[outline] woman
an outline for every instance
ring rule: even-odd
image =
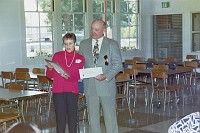
[[[82,69],[84,64],[84,57],[76,52],[75,50],[76,38],[75,34],[71,33],[68,33],[63,36],[63,42],[65,50],[64,51],[60,51],[54,54],[52,61],[57,63],[67,72],[65,73],[57,73],[56,71],[50,63],[47,64],[48,70],[47,68],[46,74],[49,78],[53,78],[53,85],[52,89],[53,95],[53,101],[55,109],[57,125],[56,127],[57,133],[65,133],[66,125],[67,122],[68,124],[69,133],[77,133],[77,124],[78,120],[77,115],[77,95],[79,91],[78,86],[78,81],[80,78],[79,73],[79,69]]]

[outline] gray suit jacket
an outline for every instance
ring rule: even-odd
[[[104,37],[103,40],[98,60],[97,67],[102,67],[103,71],[107,79],[103,81],[99,81],[94,79],[94,78],[85,79],[83,80],[84,88],[84,92],[86,96],[96,95],[99,96],[111,96],[115,97],[116,93],[116,90],[115,75],[118,73],[122,70],[122,64],[121,55],[118,43],[115,41],[111,39]],[[85,57],[85,63],[84,68],[90,68],[95,67],[95,65],[93,61],[92,46],[92,38],[87,38],[89,39],[84,40],[80,43],[79,52],[81,54]],[[105,65],[106,59],[105,61],[104,56],[107,56],[108,61],[108,65]]]

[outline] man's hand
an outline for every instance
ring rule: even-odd
[[[105,80],[106,78],[107,77],[103,74],[100,74],[96,76],[95,79],[101,81]]]

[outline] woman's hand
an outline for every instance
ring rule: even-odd
[[[61,73],[61,75],[63,78],[68,79],[69,77],[70,76],[65,73]]]
[[[47,67],[51,70],[54,68],[52,64],[51,66],[51,63],[47,63]]]

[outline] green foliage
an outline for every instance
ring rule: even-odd
[[[125,47],[121,47],[121,50],[125,51],[128,50],[136,50],[136,47],[134,46],[123,46]]]
[[[48,52],[44,50],[40,50],[42,51],[36,51],[36,56],[47,56],[48,54]]]
[[[123,38],[136,37],[137,37],[137,31],[135,27],[125,27],[121,28],[121,37]]]

